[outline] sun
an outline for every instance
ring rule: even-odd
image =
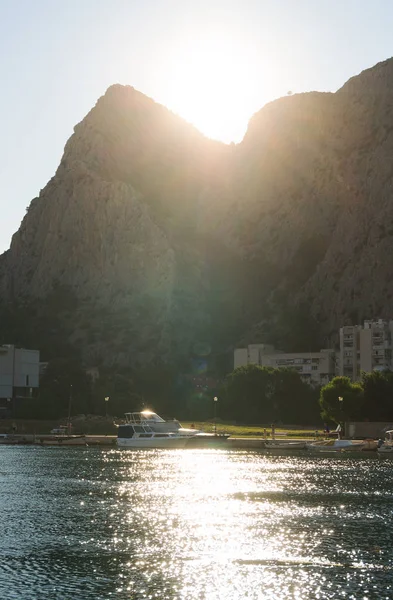
[[[257,75],[260,71],[253,49],[243,41],[235,40],[229,36],[215,33],[197,40],[191,40],[175,47],[179,48],[177,55],[172,54],[165,84],[166,90],[166,103],[168,107],[193,124],[206,136],[226,142],[240,141],[244,134],[249,120],[253,113],[260,108],[265,101]]]

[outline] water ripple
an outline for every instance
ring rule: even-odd
[[[2,447],[0,481],[1,536],[0,557],[0,599],[40,600],[44,598],[96,600],[125,599],[196,600],[278,599],[282,600],[377,599],[393,598],[393,559],[391,555],[392,517],[391,462],[359,457],[269,456],[261,452],[212,450],[120,451],[115,449]]]

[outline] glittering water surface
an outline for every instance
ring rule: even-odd
[[[361,457],[272,456],[252,451],[194,450],[116,450],[75,448],[2,447],[0,452],[0,599],[28,600],[173,599],[199,600],[250,599],[393,599],[393,490],[392,481],[393,461]]]

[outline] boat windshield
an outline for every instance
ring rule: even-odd
[[[150,421],[157,422],[165,422],[165,420],[155,413],[151,411],[142,411],[141,414],[142,418],[143,418]]]
[[[155,413],[151,411],[144,411],[140,412],[130,413],[125,413],[126,421],[129,423],[139,423],[137,424],[143,423],[147,421],[157,423],[165,423],[165,420]]]

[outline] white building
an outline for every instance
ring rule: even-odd
[[[234,352],[234,368],[251,364],[257,364],[261,366],[267,366],[275,368],[292,368],[298,372],[303,381],[315,386],[320,386],[325,385],[336,375],[335,356],[335,351],[331,349],[324,349],[319,352],[291,353],[283,353],[275,351],[273,347],[263,344],[252,344],[246,348],[236,349]]]
[[[340,335],[339,373],[350,378],[355,381],[360,379],[362,371],[369,372],[374,370],[393,369],[392,356],[393,320],[388,321],[379,319],[377,320],[366,320],[363,325],[347,326],[340,328]]]
[[[14,401],[18,398],[32,397],[35,389],[39,387],[39,350],[19,349],[12,345],[2,345],[0,348],[0,412],[10,412]]]
[[[235,369],[241,366],[244,366],[248,364],[262,364],[261,360],[263,355],[268,354],[272,354],[276,352],[273,346],[266,344],[251,344],[246,348],[239,348],[234,350],[234,367]]]

